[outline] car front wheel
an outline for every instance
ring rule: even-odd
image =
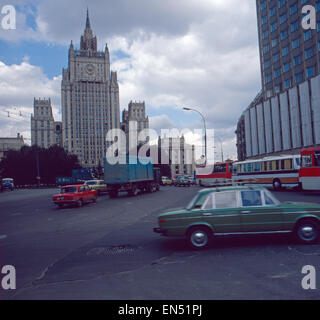
[[[202,249],[207,248],[210,243],[212,236],[212,235],[209,229],[204,227],[197,227],[190,229],[187,234],[187,238],[188,244],[190,248],[198,250]]]
[[[313,244],[317,242],[319,237],[319,224],[316,222],[312,220],[305,220],[300,222],[299,222],[296,228],[295,233],[296,238],[300,243],[307,244]]]

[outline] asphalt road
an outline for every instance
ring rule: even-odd
[[[320,245],[305,246],[296,244],[287,236],[263,236],[235,237],[217,240],[208,250],[197,252],[187,249],[184,239],[169,239],[153,233],[152,229],[156,224],[157,213],[164,209],[184,206],[200,188],[195,186],[190,188],[163,187],[160,192],[133,197],[121,196],[116,199],[109,199],[108,195],[100,197],[96,203],[91,203],[79,208],[57,209],[51,202],[51,195],[57,190],[18,190],[0,194],[0,268],[4,265],[14,265],[17,273],[17,290],[6,291],[0,288],[0,299],[161,299],[195,299],[200,300],[223,299],[320,299],[320,281],[316,290],[303,290],[301,284],[303,276],[301,272],[303,265],[314,265],[320,276]],[[284,191],[274,193],[282,201],[320,202],[319,194]]]

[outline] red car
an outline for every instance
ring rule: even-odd
[[[90,189],[89,186],[85,185],[68,185],[70,186],[65,186],[61,188],[61,190],[60,194],[55,195],[54,194],[52,198],[53,202],[61,208],[65,205],[76,205],[76,206],[80,207],[85,203],[90,201],[95,202],[96,202],[97,196],[97,191],[95,190]]]

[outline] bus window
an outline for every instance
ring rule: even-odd
[[[281,170],[284,170],[285,168],[285,160],[281,160]]]
[[[233,166],[230,162],[229,165],[229,169],[228,167],[230,173],[231,172],[233,171]]]
[[[278,160],[274,162],[276,162],[276,169],[278,172],[279,168],[279,162],[281,161]]]
[[[272,161],[269,161],[268,164],[268,171],[272,171]]]
[[[276,161],[272,161],[272,171],[275,171],[276,169]]]
[[[291,170],[292,166],[292,163],[291,159],[288,159],[284,160],[284,169],[287,170]]]
[[[261,170],[261,164],[259,162],[255,162],[257,163],[254,163],[254,171],[256,172],[260,172]]]
[[[249,163],[247,165],[247,172],[252,172],[252,165],[253,164]]]
[[[316,151],[314,155],[315,157],[315,167],[320,167],[320,151]]]
[[[267,164],[269,163],[265,162],[264,163],[264,171],[268,171],[268,169]]]
[[[301,158],[302,163],[302,167],[307,168],[313,167],[312,166],[312,155],[302,155],[302,160]]]

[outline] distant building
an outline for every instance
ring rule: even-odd
[[[133,102],[131,101],[128,106],[128,110],[123,110],[122,115],[122,121],[120,125],[121,129],[125,132],[126,136],[127,146],[128,151],[129,142],[130,130],[134,130],[133,134],[136,134],[137,144],[141,143],[145,143],[145,139],[140,141],[138,137],[141,131],[149,129],[149,119],[146,113],[145,102]],[[129,127],[130,121],[132,121],[130,129]],[[135,128],[134,123],[136,126]]]
[[[17,151],[21,149],[25,144],[24,141],[23,136],[18,133],[17,136],[18,137],[0,137],[0,161],[9,150],[13,150]]]
[[[184,136],[175,138],[169,137],[158,137],[159,159],[159,163],[166,162],[162,164],[169,164],[172,178],[176,175],[189,175],[193,176],[196,165],[195,162],[195,150],[194,146],[186,143]]]
[[[50,98],[48,99],[34,99],[34,112],[31,116],[31,144],[36,145],[43,148],[49,148],[50,146],[57,145],[62,147],[62,123],[54,121],[52,110],[51,102]]]
[[[98,51],[97,46],[97,38],[93,34],[89,18],[88,11],[84,33],[81,37],[80,45],[80,49],[76,50],[71,42],[68,55],[68,69],[63,69],[62,76],[61,92],[62,114],[63,142],[64,149],[72,154],[77,155],[80,163],[83,167],[92,168],[97,168],[101,164],[106,153],[107,147],[106,139],[107,131],[120,128],[119,86],[116,72],[110,72],[110,59],[109,50],[106,44],[104,51]]]

